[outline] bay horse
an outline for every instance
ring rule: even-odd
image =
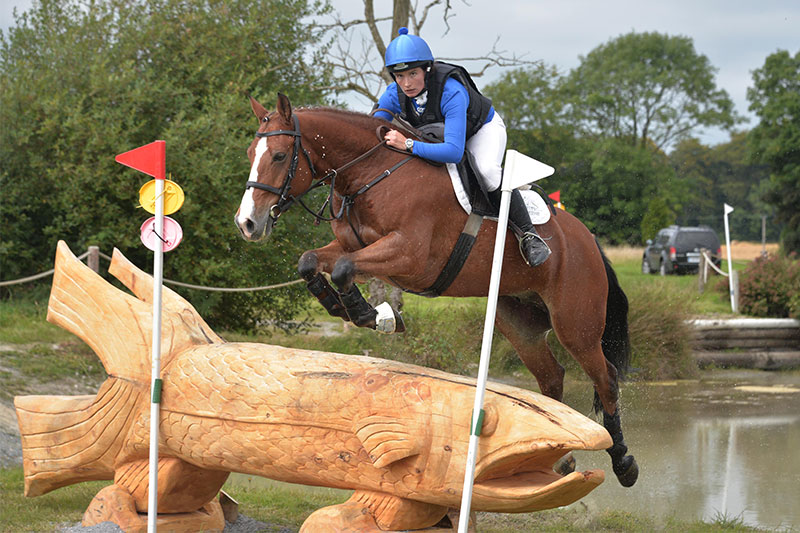
[[[376,328],[376,310],[361,296],[355,281],[374,276],[414,293],[425,293],[440,276],[468,217],[456,198],[447,169],[390,148],[383,143],[381,132],[392,126],[384,120],[359,113],[329,108],[293,108],[287,96],[278,94],[277,110],[270,112],[251,97],[251,107],[261,125],[247,151],[251,166],[247,187],[234,220],[244,240],[255,241],[268,237],[280,215],[318,185],[329,187],[329,218],[335,239],[323,247],[303,253],[298,264],[299,273],[329,313],[364,327]],[[618,374],[628,369],[629,353],[627,317],[628,303],[610,264],[593,235],[577,218],[562,210],[537,229],[553,251],[548,260],[535,268],[528,266],[517,249],[515,237],[508,231],[496,318],[497,328],[511,343],[545,395],[562,402],[564,370],[549,348],[545,337],[551,329],[592,380],[595,391],[594,411],[603,410],[603,424],[615,443],[609,449],[613,470],[622,486],[633,486],[638,476],[638,465],[624,443],[618,407]],[[489,220],[481,225],[463,268],[440,295],[453,297],[487,296],[497,223]],[[322,272],[329,274],[336,288],[330,285]]]

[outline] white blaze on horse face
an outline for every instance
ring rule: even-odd
[[[248,219],[254,220],[255,216],[255,206],[253,197],[255,189],[251,187],[246,189],[240,204],[237,220],[241,225]],[[264,137],[259,139],[255,150],[255,154],[249,176],[247,181],[257,181],[258,177],[258,169],[261,159],[267,150],[267,138]]]

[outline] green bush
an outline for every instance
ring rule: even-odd
[[[739,289],[740,295],[739,306],[742,313],[758,317],[768,317],[783,318],[787,317],[800,318],[800,261],[794,255],[790,256],[773,254],[753,260],[740,275]]]
[[[300,209],[282,218],[269,245],[254,245],[241,239],[232,221],[250,168],[245,151],[257,125],[246,95],[250,93],[271,107],[279,90],[289,95],[295,105],[325,104],[321,89],[328,75],[320,60],[320,39],[309,21],[324,9],[312,0],[138,0],[124,1],[41,0],[19,17],[7,33],[0,33],[0,183],[3,194],[0,203],[0,269],[3,279],[15,279],[51,268],[57,240],[65,240],[77,255],[93,244],[109,255],[115,246],[140,268],[150,271],[153,258],[139,240],[139,227],[150,215],[137,207],[139,188],[151,178],[114,162],[115,155],[159,139],[166,141],[166,171],[185,191],[186,203],[174,216],[185,232],[181,245],[164,259],[164,278],[216,287],[247,287],[269,285],[295,279],[297,259],[304,250],[327,243],[328,227],[313,228]],[[210,293],[179,289],[215,328],[249,329],[296,314],[303,286],[250,293]]]
[[[680,289],[664,284],[640,285],[628,291],[629,305],[629,327],[632,356],[632,375],[638,378],[655,380],[662,379],[688,378],[696,375],[698,371],[696,364],[691,355],[691,331],[687,323],[693,310],[687,303],[692,301],[691,289]]]

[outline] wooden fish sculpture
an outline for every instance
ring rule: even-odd
[[[169,523],[169,531],[221,530],[225,523],[215,498],[231,471],[289,482],[354,490],[348,502],[315,511],[300,531],[382,531],[424,529],[439,523],[449,510],[460,506],[475,389],[475,379],[388,360],[251,343],[227,343],[216,335],[187,301],[164,287],[162,329],[162,380],[158,482],[159,524]],[[96,396],[25,396],[15,398],[22,441],[26,496],[36,496],[66,485],[89,480],[114,480],[94,498],[83,518],[86,526],[110,519],[127,531],[141,531],[146,524],[148,479],[152,278],[132,265],[115,249],[110,271],[139,298],[118,290],[85,266],[60,241],[47,319],[78,335],[97,353],[109,375]],[[552,465],[570,450],[604,450],[613,444],[604,428],[563,404],[533,392],[490,381],[485,398],[485,415],[478,452],[472,506],[475,511],[523,513],[566,505],[586,495],[605,479],[602,469],[558,475]]]

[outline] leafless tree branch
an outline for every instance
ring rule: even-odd
[[[391,21],[389,38],[396,35],[398,29],[403,26],[410,26],[414,34],[421,34],[423,27],[435,10],[441,9],[441,19],[446,26],[445,36],[450,30],[450,20],[456,15],[452,0],[393,0],[391,16],[376,16],[373,0],[362,0],[364,5],[364,18],[343,21],[337,13],[332,23],[317,24],[317,29],[332,36],[335,44],[328,53],[328,64],[333,69],[335,81],[328,89],[337,92],[354,92],[376,103],[382,89],[393,80],[382,66],[387,44],[381,36],[381,27]],[[505,68],[539,64],[498,48],[499,36],[490,51],[483,55],[457,58],[440,58],[447,61],[477,63],[477,68],[467,68],[474,77],[481,77],[492,67]],[[356,37],[360,37],[360,48],[354,52]],[[460,0],[465,6],[471,5],[465,0]]]

